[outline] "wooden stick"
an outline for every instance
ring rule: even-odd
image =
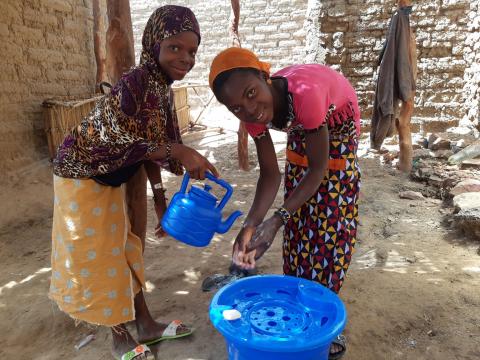
[[[400,152],[399,157],[399,170],[408,173],[412,170],[412,162],[413,152],[411,134],[411,118],[414,108],[414,101],[415,91],[413,90],[411,95],[407,101],[402,101],[400,113],[395,122],[396,127],[399,134],[399,148]],[[417,72],[416,47],[416,42],[415,35],[410,27],[409,46],[409,61],[412,69],[414,81],[416,80]],[[398,0],[398,7],[399,9],[403,7],[411,5],[411,0]]]
[[[248,149],[248,134],[244,123],[240,121],[239,126],[238,133],[237,131],[238,137],[237,149],[239,164],[239,168],[242,170],[247,171],[249,170]],[[241,47],[238,31],[239,18],[240,14],[240,5],[239,0],[231,0],[231,5],[232,9],[231,20],[229,31],[232,37],[233,41],[233,46]]]
[[[101,40],[102,40],[101,34],[105,31],[104,26],[103,18],[100,9],[100,5],[99,0],[93,0],[93,9],[94,31],[94,51],[97,68],[96,77],[96,91],[99,91],[99,85],[101,82],[106,80],[105,63],[106,60],[105,47]]]

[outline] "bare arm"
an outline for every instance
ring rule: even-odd
[[[245,222],[246,226],[256,226],[262,222],[265,216],[275,199],[281,182],[281,175],[278,166],[277,159],[273,142],[269,133],[265,136],[259,139],[255,139],[255,143],[260,167],[260,175],[257,184],[254,200]]]
[[[303,178],[283,205],[291,214],[299,208],[315,193],[324,177],[328,167],[329,151],[329,137],[327,125],[316,132],[306,134],[306,153],[309,165]],[[275,214],[257,227],[255,233],[246,247],[246,253],[241,253],[237,262],[243,267],[250,268],[255,266],[255,261],[262,256],[271,245],[279,228],[283,225],[281,217]]]
[[[171,157],[179,160],[193,179],[205,179],[205,171],[208,170],[212,172],[214,176],[219,177],[219,174],[215,167],[203,156],[195,150],[185,145],[176,143],[171,143]],[[167,148],[164,144],[154,153],[150,154],[149,159],[154,160],[164,160],[167,156]]]
[[[269,133],[263,137],[255,140],[260,168],[260,175],[257,184],[254,200],[243,226],[236,238],[233,246],[232,261],[237,265],[243,268],[253,268],[255,252],[246,255],[246,248],[256,230],[257,225],[261,223],[276,197],[281,180],[274,145]]]
[[[147,161],[144,163],[148,179],[150,183],[152,191],[154,195],[154,198],[157,198],[162,195],[163,191],[163,185],[162,188],[156,189],[156,184],[162,184],[161,172],[161,168],[160,165],[153,161]]]
[[[295,212],[299,208],[315,193],[324,177],[328,168],[329,152],[329,135],[327,126],[323,126],[319,131],[312,133],[308,133],[305,135],[306,147],[306,153],[309,165],[304,176],[297,187],[294,190],[284,204],[283,207],[291,213]]]

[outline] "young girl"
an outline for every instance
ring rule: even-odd
[[[216,56],[211,66],[209,83],[217,99],[227,107],[237,118],[246,123],[246,128],[255,141],[260,169],[260,173],[254,200],[243,226],[234,243],[233,261],[243,268],[250,269],[271,245],[279,228],[284,225],[283,258],[283,274],[306,278],[320,283],[338,293],[344,280],[351,258],[356,239],[358,209],[357,204],[360,179],[360,173],[356,154],[358,141],[360,115],[355,91],[343,76],[326,66],[318,65],[295,65],[282,69],[270,77],[268,64],[260,61],[255,54],[245,49],[229,48]],[[270,218],[264,219],[275,198],[281,181],[275,150],[269,131],[270,127],[288,133],[284,182],[284,203]],[[345,352],[344,338],[340,337],[332,347],[331,358],[337,358]]]
[[[196,151],[182,144],[179,134],[177,120],[169,104],[169,86],[175,80],[181,80],[193,68],[200,39],[199,24],[190,9],[178,6],[165,6],[156,10],[149,19],[144,32],[142,42],[143,47],[140,64],[124,75],[109,94],[100,99],[91,113],[67,135],[54,160],[54,187],[55,197],[52,239],[52,277],[49,295],[61,309],[75,319],[112,328],[113,346],[112,353],[116,359],[154,359],[147,345],[166,339],[189,335],[192,331],[178,320],[165,325],[154,321],[146,305],[142,289],[145,285],[142,242],[131,231],[125,203],[125,183],[144,162],[154,192],[159,190],[155,184],[160,183],[159,162],[175,174],[183,173],[182,165],[194,179],[203,179],[206,169],[219,176],[214,166]],[[138,341],[133,339],[124,324],[133,320],[137,323]]]

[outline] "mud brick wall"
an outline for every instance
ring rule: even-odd
[[[304,25],[307,8],[307,0],[250,0],[241,2],[239,32],[242,46],[254,50],[263,58],[272,63],[273,70],[277,69],[295,62],[302,62],[305,55],[305,43],[306,33],[304,29]],[[220,0],[199,1],[195,0],[171,1],[158,1],[130,0],[135,41],[136,56],[137,62],[141,49],[141,36],[148,18],[157,7],[172,3],[189,7],[193,10],[200,24],[202,40],[198,53],[195,68],[186,76],[185,81],[198,81],[208,83],[208,72],[211,61],[217,53],[231,45],[231,39],[228,33],[228,28],[231,9],[230,1]]]
[[[6,173],[34,165],[37,160],[45,159],[47,155],[46,139],[43,126],[42,103],[46,98],[69,96],[76,98],[88,97],[94,90],[96,68],[93,47],[93,21],[91,1],[75,0],[1,0],[0,9],[0,30],[1,48],[0,63],[2,71],[0,71],[0,173]]]
[[[320,36],[319,43],[327,49],[326,63],[343,72],[357,90],[362,108],[362,118],[368,121],[371,117],[375,85],[374,74],[378,57],[384,42],[388,25],[396,6],[396,0],[323,0],[295,1],[251,0],[241,2],[240,36],[245,47],[254,49],[265,59],[271,62],[274,70],[285,65],[297,62],[311,61],[306,54],[305,38]],[[415,130],[431,131],[461,124],[478,124],[480,113],[480,0],[413,0],[414,10],[410,21],[417,37],[418,83],[414,116]],[[203,41],[198,53],[197,64],[186,80],[206,82],[209,64],[215,53],[230,45],[230,38],[226,30],[230,12],[230,1],[217,0],[200,2],[184,0],[176,3],[191,7],[198,17],[203,35]],[[156,7],[172,2],[166,1],[146,2],[142,0],[131,0],[137,58],[141,47],[141,33],[149,15]],[[304,17],[309,14],[319,17],[313,21]],[[311,25],[318,27],[313,32]]]
[[[423,131],[441,130],[460,124],[473,124],[478,126],[480,103],[480,44],[480,0],[438,0],[414,1],[411,21],[417,40],[418,76],[414,115],[414,120]],[[321,0],[320,22],[321,41],[327,48],[326,62],[341,70],[352,82],[358,93],[363,113],[362,118],[370,118],[374,99],[374,72],[379,53],[383,45],[386,34],[386,30],[396,6],[394,1],[364,0]]]

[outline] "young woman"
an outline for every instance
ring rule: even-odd
[[[55,198],[52,237],[52,277],[49,295],[61,309],[75,319],[112,328],[113,346],[112,353],[116,359],[154,359],[147,345],[166,339],[189,335],[192,331],[178,320],[167,324],[158,323],[152,317],[146,305],[142,289],[145,285],[142,241],[131,232],[125,201],[125,183],[135,172],[141,163],[146,163],[146,168],[154,193],[158,190],[155,184],[160,183],[159,163],[176,174],[181,174],[184,167],[194,179],[203,179],[206,169],[218,175],[214,166],[202,155],[181,143],[177,120],[170,106],[169,99],[170,83],[182,79],[193,68],[200,39],[198,22],[190,9],[178,6],[165,6],[156,10],[149,19],[144,32],[142,42],[143,47],[140,64],[124,75],[109,94],[100,99],[91,113],[67,135],[54,160],[54,186]],[[132,338],[124,323],[133,320],[137,323],[138,341]]]
[[[255,141],[260,169],[260,174],[253,203],[242,228],[234,243],[233,261],[240,266],[249,270],[271,245],[280,227],[284,225],[283,240],[283,270],[286,275],[296,276],[316,281],[338,293],[343,283],[351,258],[356,239],[358,211],[357,203],[360,181],[360,172],[356,155],[358,140],[360,115],[355,91],[345,77],[328,67],[320,65],[293,65],[279,71],[270,77],[268,64],[260,61],[255,54],[245,49],[229,48],[216,56],[212,63],[209,79],[210,85],[217,99],[227,107],[237,118],[246,123],[246,128]],[[265,218],[274,201],[281,181],[281,177],[273,143],[269,133],[271,128],[287,132],[288,136],[284,182],[285,202],[269,217]],[[342,335],[331,348],[331,359],[338,358],[346,350]]]

